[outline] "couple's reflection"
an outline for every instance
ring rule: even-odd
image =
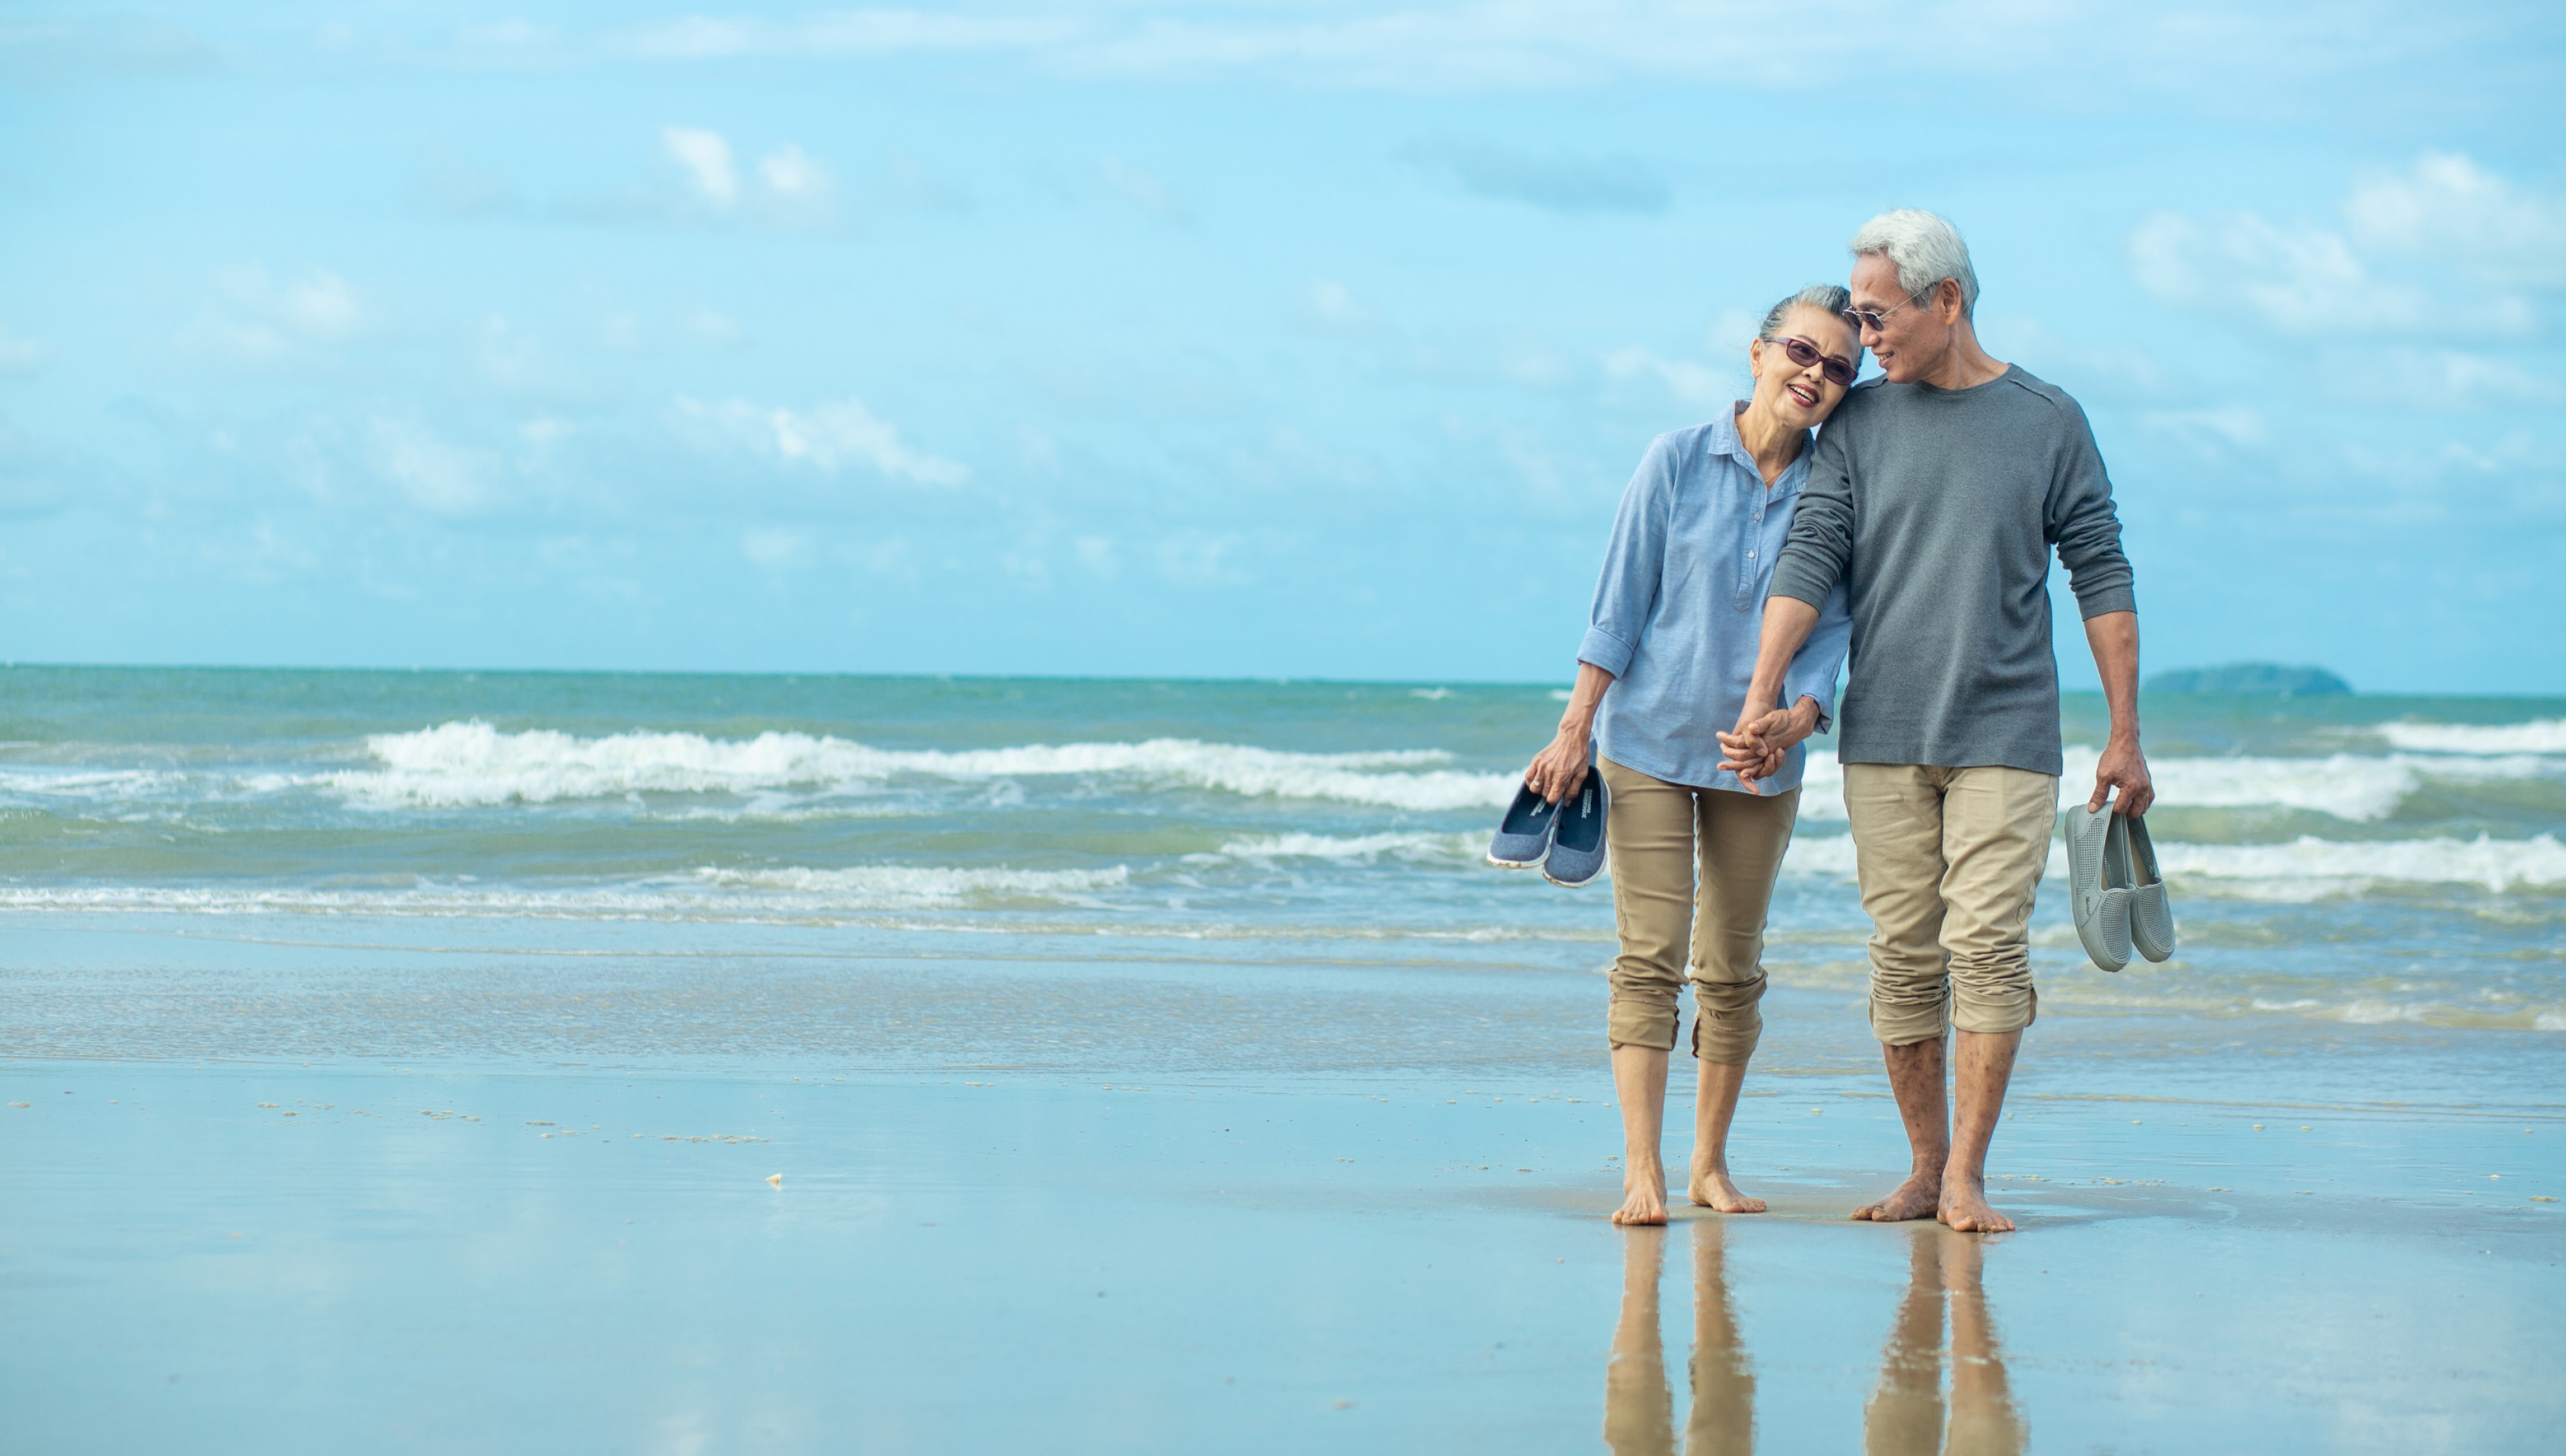
[[[2028,1433],[2012,1404],[2003,1360],[1981,1287],[1981,1242],[1926,1222],[1910,1233],[1911,1279],[1890,1330],[1877,1389],[1865,1408],[1865,1448],[1873,1456],[2021,1456]],[[1755,1379],[1728,1297],[1722,1220],[1691,1220],[1694,1319],[1689,1409],[1681,1448],[1675,1442],[1672,1397],[1664,1354],[1659,1294],[1667,1234],[1663,1228],[1633,1228],[1626,1233],[1626,1285],[1608,1374],[1604,1431],[1614,1456],[1715,1456],[1752,1451]],[[1947,1304],[1951,1376],[1946,1403],[1942,1378]]]

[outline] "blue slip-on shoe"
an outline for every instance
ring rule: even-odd
[[[1549,852],[1558,818],[1555,806],[1526,784],[1521,786],[1492,839],[1487,855],[1488,862],[1502,867],[1523,868],[1537,866]]]
[[[2150,962],[2169,960],[2177,947],[2177,932],[2168,892],[2143,816],[2129,816],[2120,821],[2126,839],[2133,883],[2130,916],[2130,936],[2134,948]]]
[[[1590,752],[1590,770],[1577,795],[1561,804],[1553,844],[1543,863],[1543,875],[1554,883],[1576,888],[1592,881],[1604,868],[1607,856],[1606,830],[1610,794]]]
[[[2069,850],[2072,916],[2084,948],[2098,968],[2116,973],[2131,959],[2130,911],[2131,887],[2127,842],[2108,803],[2098,812],[2074,805],[2060,815]]]

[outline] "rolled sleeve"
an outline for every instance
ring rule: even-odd
[[[1601,625],[1590,625],[1578,649],[1577,658],[1580,662],[1593,664],[1618,679],[1627,674],[1629,662],[1636,651],[1636,644],[1626,641]]]
[[[2084,412],[2070,401],[2066,406],[2065,437],[2047,503],[2045,526],[2085,618],[2116,611],[2135,611],[2134,572],[2121,544],[2121,529],[2107,473]]]
[[[1840,580],[1830,591],[1809,635],[1785,671],[1783,707],[1788,708],[1804,696],[1815,700],[1819,708],[1818,732],[1827,733],[1833,730],[1836,688],[1849,647],[1851,624],[1848,587]]]
[[[1663,437],[1653,443],[1623,495],[1590,608],[1590,624],[1579,649],[1579,658],[1619,677],[1624,675],[1655,607],[1663,575],[1675,472],[1668,442]]]

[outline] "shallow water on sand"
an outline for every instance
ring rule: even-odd
[[[1478,837],[1557,708],[1540,688],[0,670],[0,1407],[28,1449],[1067,1450],[2540,1450],[2566,1408],[2553,1312],[2566,1294],[2566,702],[2152,700],[2147,707],[2182,952],[2109,977],[2086,965],[2054,892],[2035,920],[2041,1003],[1990,1171],[2020,1233],[1984,1241],[1840,1221],[1905,1161],[1862,1009],[1864,926],[1822,758],[1775,909],[1767,1035],[1738,1124],[1738,1171],[1775,1215],[1617,1231],[1618,1131],[1599,1042],[1610,889],[1569,892],[1477,862]],[[2070,703],[2069,744],[2100,741],[2095,704]]]

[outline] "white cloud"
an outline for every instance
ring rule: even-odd
[[[726,441],[772,456],[789,465],[807,465],[832,474],[846,464],[861,463],[887,477],[939,486],[959,485],[970,473],[964,464],[913,449],[901,441],[895,425],[874,415],[861,399],[850,397],[804,410],[759,406],[738,398],[709,404],[680,396],[676,404],[682,417],[709,425]]]
[[[495,467],[488,454],[451,444],[423,425],[406,419],[377,418],[372,427],[373,460],[378,471],[417,507],[438,515],[459,516],[476,514],[496,504]]]
[[[2394,332],[2421,327],[2433,318],[2432,302],[2420,291],[2376,278],[2340,233],[2313,226],[2280,227],[2248,212],[2206,225],[2177,214],[2161,213],[2144,220],[2129,241],[2133,270],[2142,287],[2166,302],[2197,307],[2243,309],[2290,333],[2327,334]]]
[[[668,157],[684,171],[696,192],[716,208],[727,208],[737,200],[738,184],[732,150],[726,138],[714,130],[669,125],[662,128],[662,142]]]
[[[810,541],[800,533],[776,528],[751,528],[743,533],[740,545],[742,555],[755,566],[769,572],[802,571],[812,566],[813,552]]]
[[[1230,554],[1242,543],[1238,536],[1185,533],[1158,541],[1153,554],[1161,577],[1172,585],[1190,588],[1245,585],[1250,579],[1229,563]]]
[[[1317,280],[1307,289],[1306,302],[1309,315],[1324,327],[1345,332],[1359,332],[1370,328],[1376,321],[1374,314],[1360,303],[1344,284],[1330,280]]]
[[[1011,49],[1061,41],[1078,31],[1076,22],[1041,19],[981,18],[936,15],[906,10],[855,10],[789,22],[695,16],[638,26],[619,35],[614,48],[637,58],[685,61],[755,55],[856,56],[913,51]]]
[[[2457,154],[2428,152],[2407,172],[2371,172],[2341,204],[2348,226],[2340,229],[2309,222],[2276,223],[2249,211],[2206,222],[2168,212],[2144,219],[2129,239],[2131,270],[2142,287],[2166,302],[2205,309],[2240,310],[2290,333],[2333,336],[2476,329],[2518,334],[2534,330],[2537,313],[2516,288],[2566,288],[2566,249],[2553,240],[2566,233],[2566,199],[2518,187]],[[2443,270],[2444,277],[2395,276],[2401,259]],[[2449,273],[2468,281],[2460,290],[2427,285],[2450,283]]]
[[[1073,545],[1078,561],[1099,581],[1112,582],[1119,578],[1123,566],[1114,538],[1097,536],[1081,536],[1074,539]]]
[[[2481,167],[2463,154],[2427,151],[2406,171],[2372,171],[2357,183],[2344,209],[2354,239],[2383,251],[2440,262],[2480,282],[2548,290],[2566,289],[2566,195],[2521,187]]]
[[[1665,358],[1644,347],[1632,346],[1607,354],[1602,361],[1608,376],[1618,380],[1653,378],[1660,382],[1671,396],[1688,403],[1709,406],[1732,401],[1735,397],[1733,375],[1699,362]]]
[[[43,364],[46,358],[46,349],[35,339],[14,335],[5,329],[0,329],[0,371],[14,372],[34,369]]]
[[[2142,419],[2149,428],[2201,448],[2212,448],[2220,444],[2230,447],[2251,447],[2263,444],[2269,437],[2268,423],[2259,411],[2241,405],[2193,409],[2149,411]]]
[[[2555,405],[2566,402],[2566,382],[2532,372],[2502,359],[2463,351],[2399,348],[2329,356],[2320,370],[2338,394],[2362,403],[2449,411],[2487,410],[2522,404]]]
[[[813,199],[827,190],[828,178],[825,169],[797,145],[787,143],[760,160],[758,167],[759,175],[769,189],[779,197],[789,199]]]
[[[363,332],[372,317],[356,290],[340,275],[317,268],[279,286],[264,269],[254,267],[226,270],[216,277],[216,300],[177,336],[180,348],[241,363],[265,364],[280,362],[301,352],[304,347],[344,342]]]
[[[1100,172],[1109,190],[1148,213],[1165,220],[1181,220],[1184,212],[1166,184],[1160,178],[1108,154],[1100,159]]]
[[[339,338],[354,332],[363,322],[363,312],[353,291],[343,278],[331,273],[317,270],[285,288],[280,300],[284,316],[301,332],[313,338]]]

